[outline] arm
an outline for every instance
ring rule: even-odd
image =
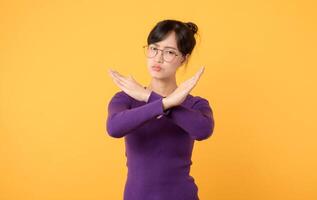
[[[175,106],[167,110],[166,115],[170,113],[169,117],[174,123],[183,129],[194,139],[200,141],[208,138],[212,135],[214,128],[214,122],[213,113],[208,101],[208,100],[199,97],[192,107],[193,108],[188,108],[182,105]],[[163,97],[153,91],[148,101],[149,102],[162,98]]]
[[[160,95],[153,91],[151,91],[151,93],[148,99],[147,103],[149,103],[157,100],[160,99],[164,98],[164,97]],[[164,110],[163,115],[167,116],[171,112],[171,108]]]
[[[170,116],[171,118],[174,122],[176,124],[183,129],[189,134],[192,139],[200,141],[208,138],[212,135],[214,128],[214,122],[213,113],[208,101],[208,100],[201,98],[199,98],[192,108],[188,108],[182,105],[177,106],[173,107],[173,109]]]
[[[144,124],[144,123],[158,115],[163,114],[163,107],[162,98],[158,98],[154,100],[154,99],[142,106],[130,109],[131,100],[129,96],[123,92],[117,92],[114,96],[109,103],[108,108],[108,115],[106,125],[108,134],[113,137],[118,138],[122,137],[128,134],[133,130]],[[149,99],[153,98],[151,93]]]

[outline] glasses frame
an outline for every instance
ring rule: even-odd
[[[181,52],[180,54],[178,54],[176,53],[174,58],[170,61],[165,60],[164,54],[163,53],[165,49],[162,49],[156,48],[157,50],[154,56],[151,57],[147,55],[145,50],[149,50],[148,49],[150,45],[144,45],[143,47],[145,55],[147,56],[145,57],[151,58],[155,58],[153,57],[157,56],[159,50],[160,51],[162,52],[161,57],[162,55],[163,60],[169,63],[173,61],[178,56],[182,56]]]

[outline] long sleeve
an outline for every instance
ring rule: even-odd
[[[200,97],[196,97],[197,99],[193,106],[190,109],[182,105],[175,106],[170,109],[166,114],[174,123],[186,131],[192,139],[200,141],[208,138],[212,135],[214,128],[214,122],[213,113],[208,101],[208,100]],[[151,98],[148,100],[152,102],[162,98],[162,96],[152,91]]]
[[[159,99],[165,98],[153,91],[151,91],[151,93],[147,102],[148,103],[155,101]],[[163,115],[164,115],[166,116],[170,114],[171,110],[171,108],[170,108],[168,109],[167,109],[163,111]]]
[[[133,130],[137,128],[142,125],[149,120],[159,115],[164,115],[162,98],[157,98],[154,100],[151,93],[150,97],[151,101],[144,105],[134,108],[130,107],[131,103],[131,99],[128,95],[121,91],[121,92],[116,93],[110,101],[108,105],[108,115],[106,123],[107,129],[108,134],[113,137],[118,138],[122,137],[128,134]]]
[[[192,138],[199,141],[204,140],[208,138],[212,135],[214,128],[214,120],[212,111],[210,106],[208,100],[202,98],[198,98],[200,99],[194,104],[192,108],[188,108],[182,105],[176,106],[173,109],[170,116],[171,118],[174,122],[176,124],[187,132],[190,136]]]

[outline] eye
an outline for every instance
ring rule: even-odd
[[[152,50],[156,51],[158,49],[156,47],[150,46],[149,49]]]
[[[167,51],[167,53],[171,55],[175,55],[176,53],[173,51]]]

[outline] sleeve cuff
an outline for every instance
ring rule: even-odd
[[[164,97],[160,95],[153,91],[151,91],[149,98],[147,102],[148,103],[152,102],[159,99],[163,99]],[[171,110],[171,108],[168,109],[164,111],[163,111],[163,115],[167,116],[168,115],[170,114]],[[162,104],[162,108],[163,110],[163,105]]]
[[[158,99],[163,98],[162,96],[158,94],[153,91],[152,90],[148,99],[147,103],[154,101]]]

